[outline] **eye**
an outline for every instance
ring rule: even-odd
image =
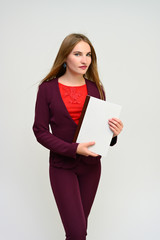
[[[91,57],[91,53],[88,53],[87,56]]]
[[[80,53],[75,53],[74,55],[76,56],[80,56]]]

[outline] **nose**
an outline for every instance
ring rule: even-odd
[[[86,56],[82,56],[81,58],[81,62],[82,64],[86,64],[87,63],[87,59]]]

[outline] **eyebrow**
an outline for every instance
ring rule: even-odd
[[[77,51],[72,52],[75,53],[81,53],[83,52]],[[91,52],[87,52],[87,54],[90,53],[91,55]]]

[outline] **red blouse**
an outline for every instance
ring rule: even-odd
[[[59,87],[61,95],[61,96],[66,107],[68,111],[68,112],[72,118],[75,122],[77,124],[78,124],[81,113],[85,100],[87,93],[87,89],[86,84],[85,84],[81,86],[67,86],[60,83],[59,82]]]

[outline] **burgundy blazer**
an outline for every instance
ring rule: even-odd
[[[73,140],[77,126],[77,125],[71,117],[64,103],[59,90],[58,78],[48,81],[44,82],[40,85],[38,90],[36,103],[35,110],[35,117],[33,126],[33,130],[38,142],[50,150],[50,165],[61,168],[72,168],[82,159],[85,163],[90,164],[94,164],[100,161],[101,156],[95,157],[88,156],[88,157],[76,154],[78,143],[73,143]],[[100,95],[95,83],[85,79],[87,87],[88,95],[98,98],[100,98]],[[117,141],[117,137],[113,137],[110,145],[113,146]],[[49,130],[49,125],[51,128],[51,133]]]

